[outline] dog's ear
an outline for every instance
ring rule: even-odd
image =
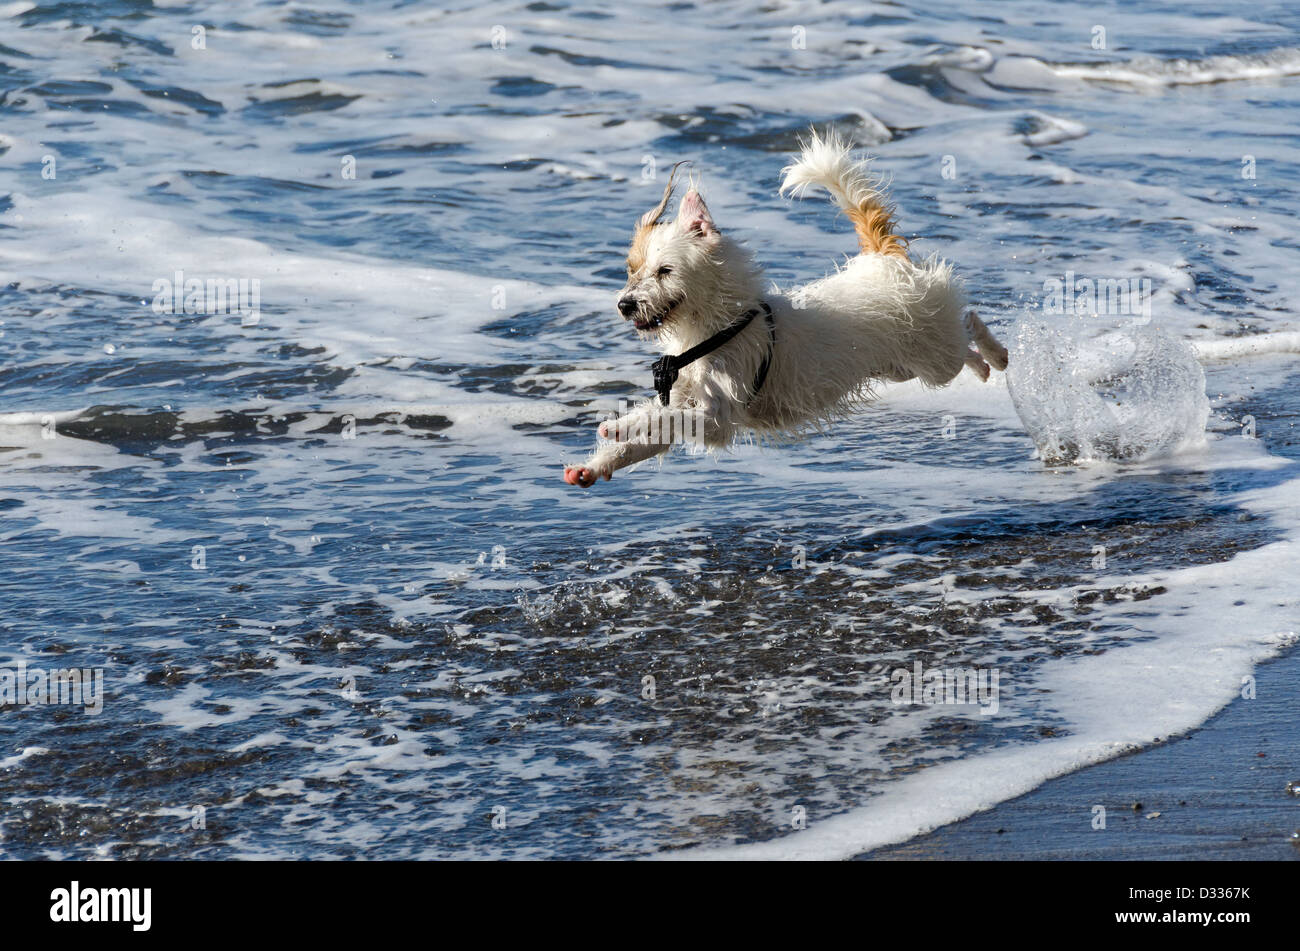
[[[648,229],[657,224],[666,211],[674,190],[678,168],[687,162],[683,161],[673,165],[670,171],[669,179],[658,205],[653,209],[642,216],[637,225],[638,229]]]
[[[686,193],[681,201],[676,222],[678,229],[683,233],[707,239],[717,238],[719,232],[700,194],[693,188]]]

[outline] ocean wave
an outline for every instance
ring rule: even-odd
[[[1209,56],[1203,59],[1142,57],[1111,63],[1045,63],[1057,76],[1090,81],[1154,87],[1209,84],[1243,81],[1270,81],[1300,74],[1300,48],[1283,48],[1257,54]]]

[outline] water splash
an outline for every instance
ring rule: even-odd
[[[1204,372],[1190,344],[1151,325],[1137,325],[1084,340],[1064,329],[1037,322],[1020,324],[1008,369],[1008,385],[1016,411],[1046,464],[1064,464],[1102,459],[1133,461],[1165,455],[1203,443],[1209,411]]]

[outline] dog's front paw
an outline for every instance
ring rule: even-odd
[[[608,482],[612,474],[609,470],[600,471],[587,467],[565,467],[564,474],[564,479],[566,483],[586,488],[592,486],[602,474]]]

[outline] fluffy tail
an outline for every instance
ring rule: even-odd
[[[894,208],[881,189],[880,181],[871,175],[866,162],[854,162],[849,145],[833,130],[821,138],[814,129],[809,140],[801,143],[801,155],[796,163],[783,169],[782,195],[790,192],[801,197],[810,186],[823,186],[853,223],[862,251],[898,256],[907,259],[906,239],[895,233]]]

